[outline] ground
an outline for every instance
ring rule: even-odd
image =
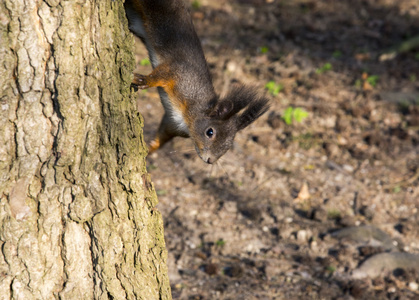
[[[163,214],[173,299],[418,299],[419,239],[419,47],[394,56],[382,55],[419,34],[419,4],[417,0],[355,0],[351,1],[313,0],[254,0],[218,1],[202,0],[191,3],[193,19],[213,76],[215,89],[223,95],[236,81],[254,85],[272,101],[270,111],[236,136],[235,145],[215,167],[204,164],[197,155],[190,140],[178,138],[148,157],[148,169],[159,197],[158,208]],[[139,91],[138,107],[145,120],[145,138],[148,143],[156,131],[163,112],[156,90]],[[382,266],[365,265],[369,276],[354,276],[364,270],[360,266],[369,258],[385,253],[413,253],[406,263],[390,268],[389,255],[382,259]],[[290,108],[302,108],[308,115],[305,119],[293,120],[289,125],[283,120]],[[139,62],[148,56],[138,41],[137,56]],[[150,66],[139,66],[138,72],[149,73]],[[271,89],[264,87],[272,80]]]

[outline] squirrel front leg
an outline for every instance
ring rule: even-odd
[[[149,153],[152,153],[176,136],[188,137],[188,134],[179,130],[179,125],[173,119],[173,112],[175,111],[181,114],[182,117],[187,116],[188,106],[186,102],[177,91],[175,84],[175,78],[169,70],[168,66],[164,64],[157,66],[149,75],[143,75],[134,73],[134,78],[132,84],[141,89],[146,89],[152,87],[162,87],[168,96],[168,101],[172,104],[166,107],[167,110],[164,115],[161,122],[156,136],[150,144],[149,147]],[[186,117],[184,121],[189,124],[190,119]]]
[[[162,87],[168,94],[172,94],[174,89],[175,84],[175,80],[169,69],[168,65],[161,64],[154,69],[149,75],[143,75],[134,73],[134,78],[132,84],[136,86],[141,89],[146,89],[152,87]]]

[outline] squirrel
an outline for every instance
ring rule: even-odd
[[[191,16],[183,0],[125,0],[125,9],[129,24],[129,29],[142,40],[148,51],[153,70],[149,75],[134,74],[132,85],[142,89],[157,87],[165,113],[161,121],[156,137],[150,144],[149,153],[153,152],[161,147],[175,136],[189,137],[193,140],[196,151],[201,159],[206,163],[213,164],[232,147],[236,133],[246,127],[267,111],[269,107],[267,98],[259,97],[254,89],[243,85],[235,87],[223,99],[216,95],[209,70],[200,41],[195,31]]]

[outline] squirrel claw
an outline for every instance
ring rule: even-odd
[[[146,76],[138,74],[134,74],[134,79],[132,83],[132,85],[136,86],[140,89],[145,89],[149,88],[149,84],[148,86]]]
[[[156,137],[149,145],[149,154],[151,154],[156,151],[156,150],[160,148],[160,141],[158,137]]]

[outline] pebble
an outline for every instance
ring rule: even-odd
[[[410,282],[408,285],[409,289],[412,291],[417,291],[419,288],[419,284],[415,282]]]
[[[314,251],[317,251],[318,249],[318,245],[317,241],[313,240],[310,244],[310,249]]]
[[[196,245],[194,243],[190,243],[189,245],[190,249],[196,249]]]
[[[299,230],[296,235],[298,241],[301,241],[306,242],[308,240],[309,234],[307,230]]]
[[[232,73],[234,73],[238,71],[238,67],[237,63],[233,62],[235,61],[230,61],[226,64],[228,65],[226,66],[228,71]]]
[[[292,217],[288,217],[284,219],[285,223],[292,223],[293,222],[293,218]]]
[[[349,173],[352,173],[354,170],[355,169],[351,166],[347,164],[344,164],[343,167],[343,169]]]
[[[392,271],[396,269],[412,269],[419,272],[419,254],[410,253],[402,252],[385,252],[374,255],[370,257],[361,264],[361,266],[356,269],[352,272],[352,277],[355,279],[362,279],[367,277],[374,278],[379,276],[384,273]]]
[[[374,245],[375,247],[379,246],[384,248],[386,250],[391,250],[395,248],[393,243],[393,239],[385,232],[378,228],[373,226],[354,226],[352,227],[346,227],[333,232],[331,235],[333,237],[340,240],[349,240],[354,242],[358,244],[368,244],[374,241]]]

